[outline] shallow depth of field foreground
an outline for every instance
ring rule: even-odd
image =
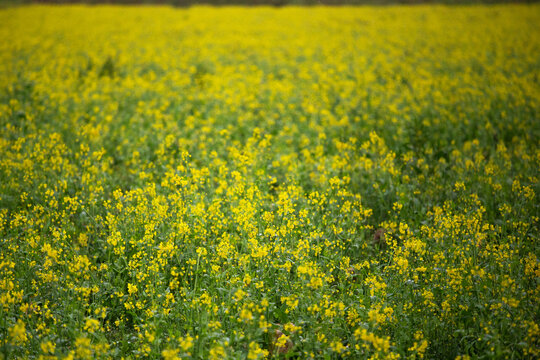
[[[540,92],[540,5],[529,6],[304,8],[34,7],[1,8],[0,12],[0,358],[134,358],[251,359],[274,358],[317,359],[403,359],[534,358],[540,356],[540,249],[539,242]]]

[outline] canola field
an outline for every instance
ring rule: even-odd
[[[36,6],[0,8],[0,359],[126,359],[515,359],[540,357],[540,251],[539,242],[540,94],[540,5],[533,5],[480,6],[220,8]]]

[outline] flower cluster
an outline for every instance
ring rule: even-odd
[[[540,99],[540,6],[500,5],[496,6],[348,8],[299,7],[271,8],[21,6],[0,9],[0,216],[0,358],[153,358],[236,359],[289,358],[400,359],[539,358],[540,241],[539,237]]]

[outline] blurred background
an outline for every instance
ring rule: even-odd
[[[227,5],[266,5],[275,6],[298,5],[363,5],[410,4],[439,3],[444,4],[464,4],[487,3],[531,3],[540,1],[538,0],[441,0],[0,0],[0,4],[8,5],[13,4],[45,3],[60,4],[78,3],[93,4],[160,4],[186,7],[186,6],[206,4],[207,5],[216,5],[220,6]]]

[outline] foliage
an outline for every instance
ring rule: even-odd
[[[341,8],[207,8],[55,7],[37,6],[0,9],[0,336],[0,357],[57,358],[263,358],[526,358],[539,357],[539,215],[540,7],[524,6]]]

